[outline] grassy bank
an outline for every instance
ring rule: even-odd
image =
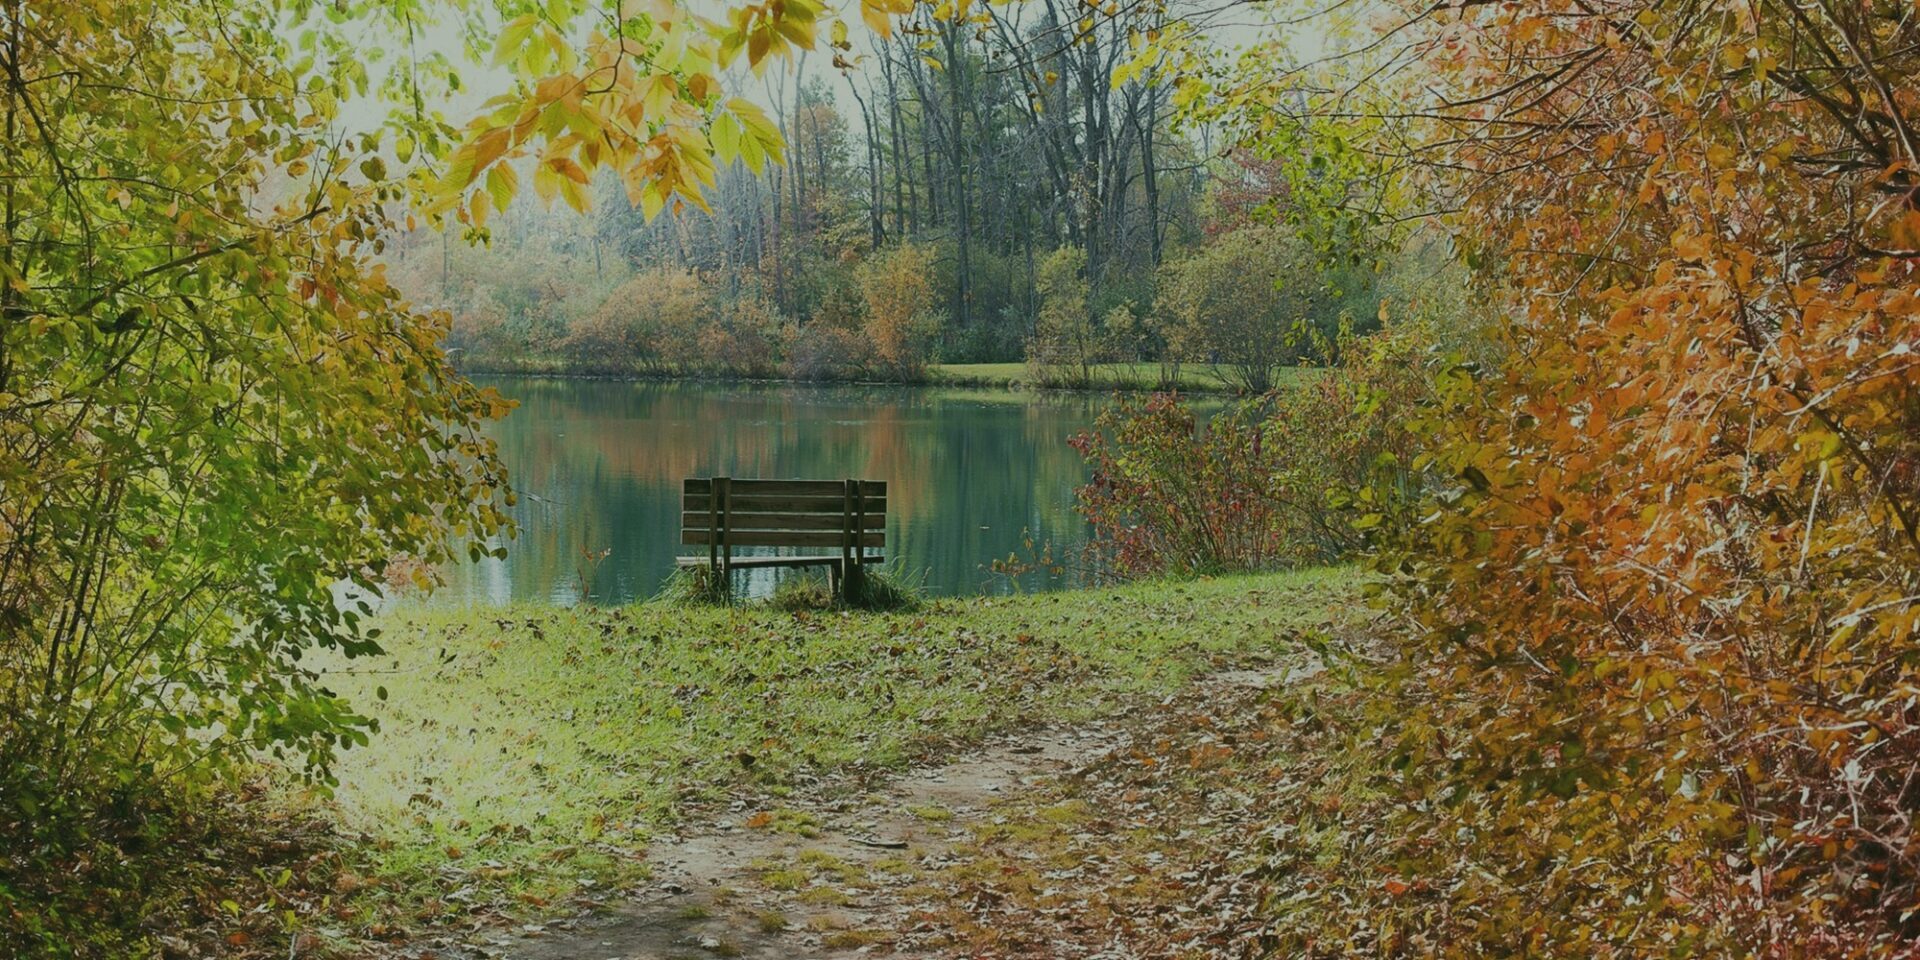
[[[471,375],[566,377],[619,380],[676,380],[722,382],[927,385],[988,388],[1002,390],[1051,389],[1077,389],[1093,391],[1147,392],[1162,389],[1160,365],[1149,362],[1096,364],[1092,369],[1092,384],[1077,388],[1036,387],[1031,369],[1025,362],[932,364],[916,378],[877,380],[869,376],[804,380],[770,376],[727,375],[722,373],[677,375],[642,371],[584,370],[560,358],[532,357],[508,361],[492,359],[461,364],[462,372]],[[1176,382],[1181,391],[1189,393],[1232,394],[1240,391],[1207,366],[1182,366]],[[1297,370],[1281,370],[1281,384],[1291,383]]]
[[[342,823],[374,841],[358,926],[405,922],[421,910],[468,911],[476,900],[546,904],[576,885],[614,883],[639,871],[638,855],[651,832],[743,793],[781,794],[818,774],[903,765],[1000,728],[1093,716],[1129,698],[1168,693],[1199,672],[1288,653],[1294,632],[1347,619],[1358,609],[1356,573],[1322,570],[1005,598],[936,601],[911,614],[856,614],[644,605],[607,609],[536,606],[418,610],[388,616],[385,657],[334,671],[329,682],[381,720],[374,746],[345,755],[334,805]]]
[[[1025,362],[1004,363],[977,363],[937,364],[929,367],[929,378],[936,384],[1023,389],[1033,382],[1032,370]],[[1086,389],[1105,391],[1150,391],[1162,389],[1161,366],[1151,362],[1095,364],[1091,370],[1092,383]],[[1206,366],[1186,365],[1181,368],[1177,378],[1178,389],[1192,393],[1236,393],[1237,389]],[[1291,370],[1283,372],[1283,376],[1292,375]]]

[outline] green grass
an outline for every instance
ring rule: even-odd
[[[933,384],[1004,388],[1028,383],[1033,377],[1025,362],[996,363],[936,364],[929,369]],[[1160,366],[1150,362],[1097,364],[1093,369],[1094,384],[1090,389],[1107,390],[1151,390],[1160,387]],[[1238,388],[1221,378],[1210,366],[1187,364],[1180,368],[1178,383],[1183,391],[1236,393]],[[1281,382],[1287,382],[1298,371],[1283,370]]]
[[[901,383],[1008,390],[1027,386],[1036,380],[1026,361],[1007,362],[931,364],[923,376],[908,380],[875,379],[862,376],[844,380],[792,381],[782,377],[754,377],[719,374],[697,374],[662,376],[635,372],[630,375],[611,374],[611,378],[726,383],[740,382]],[[1152,391],[1162,388],[1160,364],[1153,362],[1096,363],[1092,368],[1092,383],[1083,389],[1098,391]],[[567,377],[584,375],[565,359],[533,357],[471,363],[462,371],[471,375],[549,377]],[[1221,376],[1210,364],[1181,364],[1176,385],[1184,392],[1238,394],[1239,387]],[[1279,385],[1289,385],[1303,370],[1291,368],[1279,370]]]
[[[930,364],[923,382],[935,385],[986,387],[1000,389],[1026,384],[1034,379],[1027,362]],[[493,358],[467,364],[463,372],[474,375],[538,376],[581,376],[578,366],[560,357],[518,357],[510,359]],[[1160,366],[1154,362],[1123,362],[1094,364],[1094,383],[1087,389],[1106,390],[1152,390],[1160,387]],[[1237,388],[1219,376],[1209,364],[1182,364],[1178,379],[1182,391],[1238,393]],[[636,372],[628,378],[723,382],[783,380],[782,377],[747,377],[719,373],[666,376]],[[819,382],[886,382],[868,377],[857,377],[846,381],[827,380]]]
[[[920,819],[931,822],[945,822],[953,820],[955,815],[952,811],[944,807],[936,805],[914,805],[907,808],[909,813]]]
[[[1288,653],[1291,631],[1344,618],[1358,606],[1358,573],[1337,569],[1149,584],[1068,593],[928,602],[912,613],[785,612],[760,605],[714,607],[653,603],[606,609],[519,605],[497,608],[418,608],[384,617],[386,656],[330,671],[327,682],[381,724],[371,747],[348,751],[337,768],[336,817],[372,838],[376,869],[399,899],[431,897],[446,864],[459,866],[459,880],[539,904],[581,879],[612,883],[634,872],[647,835],[696,807],[747,790],[779,796],[801,770],[855,765],[898,767],[947,745],[1027,722],[1087,719],[1132,696],[1169,692],[1193,675],[1233,661]]]

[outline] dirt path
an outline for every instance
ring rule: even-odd
[[[704,828],[657,840],[648,851],[655,878],[639,895],[606,902],[593,915],[554,921],[450,955],[495,960],[688,960],[703,957],[739,957],[774,960],[841,955],[864,948],[905,957],[939,957],[945,954],[924,944],[943,940],[935,924],[911,906],[917,883],[954,861],[954,846],[970,837],[968,828],[985,822],[995,801],[1052,778],[1065,777],[1132,742],[1135,714],[1155,709],[1150,703],[1080,727],[1030,731],[989,742],[938,767],[910,770],[858,790],[733,811]],[[1287,679],[1288,667],[1276,666],[1216,673],[1195,683],[1198,689],[1260,688]]]

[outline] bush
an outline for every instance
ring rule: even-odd
[[[922,588],[899,573],[882,568],[861,567],[857,574],[848,578],[843,601],[849,608],[879,612],[904,612],[918,609],[921,604]]]
[[[660,589],[652,598],[652,602],[685,605],[730,605],[732,601],[731,593],[717,569],[703,564],[677,567],[664,581]]]
[[[560,352],[579,369],[590,373],[641,372],[656,373],[688,368],[703,357],[698,347],[698,333],[710,310],[710,294],[691,271],[658,266],[635,274],[619,287],[586,318],[571,325],[560,345]]]
[[[1094,527],[1088,551],[1096,568],[1120,576],[1247,570],[1341,559],[1362,546],[1370,529],[1401,521],[1418,489],[1410,422],[1431,393],[1424,327],[1408,327],[1348,342],[1344,366],[1315,373],[1295,387],[1236,404],[1201,426],[1191,408],[1175,394],[1156,394],[1146,401],[1126,400],[1100,416],[1096,429],[1071,441],[1092,468],[1092,480],[1078,491],[1078,508]]]
[[[1103,356],[1101,329],[1092,310],[1084,249],[1063,246],[1047,257],[1037,271],[1036,286],[1040,301],[1034,336],[1028,346],[1027,355],[1032,380],[1043,385],[1085,387],[1092,385],[1092,368]]]
[[[935,304],[935,292],[931,280],[933,259],[931,247],[905,242],[876,253],[860,270],[860,285],[867,307],[864,331],[871,345],[875,363],[901,379],[916,379],[924,374],[934,337],[943,323]]]
[[[701,328],[696,340],[702,368],[721,373],[763,377],[776,375],[780,370],[776,347],[786,336],[781,315],[771,301],[755,296],[730,301],[714,311],[713,315]]]
[[[773,593],[766,601],[766,606],[785,612],[828,610],[834,606],[835,601],[826,578],[814,573],[804,573],[783,578],[777,584]]]
[[[1468,13],[1445,25],[1440,85],[1468,118],[1495,100],[1501,123],[1449,125],[1443,158],[1470,263],[1498,266],[1502,366],[1468,382],[1449,382],[1430,448],[1439,484],[1404,540],[1378,562],[1410,630],[1373,682],[1391,693],[1355,729],[1353,741],[1394,758],[1337,812],[1322,807],[1277,842],[1271,950],[1287,956],[1913,957],[1920,948],[1920,488],[1920,219],[1909,160],[1887,167],[1864,157],[1908,157],[1920,47],[1885,42],[1906,8],[1889,3],[1818,6],[1830,16],[1802,19],[1791,4],[1676,6],[1638,1],[1609,4],[1601,17],[1552,6]],[[1826,100],[1824,91],[1876,90],[1883,123]],[[1530,84],[1539,64],[1581,64],[1563,80]],[[1807,162],[1789,143],[1862,162]]]
[[[855,379],[868,370],[872,362],[872,344],[859,330],[816,322],[788,327],[784,346],[786,374],[799,380],[838,380]]]
[[[474,304],[471,309],[454,314],[446,341],[447,354],[463,369],[492,368],[501,365],[512,352],[509,339],[505,331],[505,312],[493,299],[485,298]]]
[[[809,572],[782,579],[766,602],[769,606],[786,611],[841,608],[879,612],[911,611],[920,607],[922,589],[898,573],[876,566],[861,568],[843,584],[843,597],[833,596],[824,577]],[[729,605],[737,602],[717,571],[703,564],[677,568],[654,597],[654,602],[693,605]]]
[[[1276,227],[1244,227],[1221,236],[1192,255],[1164,266],[1157,309],[1172,326],[1168,346],[1186,360],[1212,364],[1247,393],[1262,393],[1273,388],[1280,370],[1310,357],[1315,343],[1334,341],[1340,317],[1329,282],[1338,278],[1322,272],[1320,263],[1304,242]]]
[[[953,363],[996,363],[1022,360],[1024,356],[1025,345],[1031,334],[1029,314],[1018,305],[1010,304],[997,311],[976,311],[969,326],[956,329],[949,327],[943,330],[940,338],[939,361]]]

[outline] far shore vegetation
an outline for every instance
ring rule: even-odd
[[[1241,391],[1228,377],[1207,366],[1184,365],[1172,367],[1146,362],[1108,362],[1089,365],[1085,379],[1054,380],[1028,363],[936,363],[907,375],[895,377],[869,372],[849,371],[841,375],[800,379],[776,374],[764,376],[725,373],[687,374],[647,370],[582,372],[565,358],[533,359],[492,359],[459,364],[463,372],[475,376],[526,376],[620,380],[678,380],[715,383],[748,382],[846,384],[879,384],[958,387],[1009,390],[1060,390],[1140,392],[1169,391],[1196,394],[1234,395]],[[1285,387],[1317,367],[1300,367],[1277,370],[1274,379],[1276,387]]]

